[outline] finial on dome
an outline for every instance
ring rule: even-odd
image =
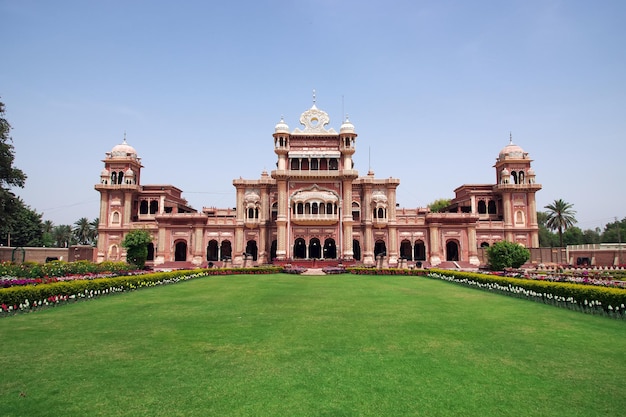
[[[510,130],[510,144],[513,144],[512,137],[512,133]]]
[[[124,135],[123,142],[125,144],[127,144],[126,139],[126,131],[124,131]]]
[[[313,90],[313,104],[315,107],[316,103],[316,92],[314,88]]]

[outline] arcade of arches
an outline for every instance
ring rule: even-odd
[[[96,189],[100,194],[100,219],[97,255],[99,261],[124,259],[121,242],[125,233],[136,228],[148,229],[153,239],[148,246],[148,262],[154,266],[182,263],[196,266],[217,265],[235,266],[301,262],[319,260],[368,265],[414,265],[435,266],[448,262],[458,265],[479,265],[478,248],[502,240],[514,241],[531,248],[539,246],[535,194],[541,187],[536,180],[529,155],[509,138],[509,142],[496,156],[494,184],[466,184],[454,189],[455,196],[444,210],[435,213],[424,207],[400,207],[395,193],[401,182],[396,178],[376,178],[372,170],[361,176],[353,164],[358,135],[352,122],[345,116],[337,131],[331,127],[329,114],[317,107],[315,100],[312,106],[299,115],[299,128],[291,129],[282,118],[268,134],[268,146],[273,146],[272,172],[263,171],[258,179],[234,179],[236,207],[225,208],[207,207],[197,210],[189,206],[180,189],[172,185],[141,184],[142,162],[134,148],[124,141],[107,153]]]

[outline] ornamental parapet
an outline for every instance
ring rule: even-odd
[[[529,183],[523,184],[512,184],[497,184],[493,185],[493,191],[498,191],[503,192],[501,191],[511,192],[520,191],[518,192],[538,191],[542,189],[541,184],[533,183],[527,184]]]
[[[291,218],[291,222],[298,225],[332,225],[338,223],[339,219],[337,214],[293,214]]]

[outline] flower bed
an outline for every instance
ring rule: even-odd
[[[618,318],[626,319],[626,289],[611,287],[606,287],[572,283],[567,283],[506,277],[502,276],[456,271],[431,269],[427,277],[453,282],[472,287],[536,301],[584,312],[597,314],[598,313]]]
[[[141,288],[174,283],[200,277],[220,275],[249,274],[268,274],[282,272],[282,267],[262,267],[257,268],[202,269],[194,270],[182,270],[118,276],[105,278],[83,279],[76,279],[67,281],[59,280],[55,282],[22,285],[5,288],[0,288],[0,317],[13,313],[23,311],[30,311],[34,309],[56,305],[60,303],[92,298],[119,292],[130,291]]]
[[[362,267],[350,267],[345,269],[347,272],[358,275],[390,275],[413,276],[421,276],[425,275],[429,272],[424,269],[412,269],[390,268],[382,268],[382,269]]]

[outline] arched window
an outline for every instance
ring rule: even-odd
[[[275,202],[272,204],[271,211],[271,217],[273,221],[275,221],[277,220],[278,210],[278,206],[277,202]]]
[[[353,240],[353,258],[356,260],[360,260],[361,258],[361,254],[360,243],[358,240],[354,239]]]
[[[309,258],[313,259],[317,259],[321,258],[321,246],[320,242],[318,238],[313,238],[310,240],[309,247]]]
[[[308,201],[306,204],[305,202],[304,213],[307,214],[311,214],[311,205]]]
[[[485,248],[489,247],[489,243],[487,242],[482,242],[480,245],[481,248]]]
[[[304,157],[301,161],[301,170],[309,170],[309,160],[305,158]]]
[[[293,158],[292,160],[291,158],[291,170],[299,170],[299,160],[297,158]]]
[[[218,254],[218,244],[217,240],[213,239],[208,242],[207,249],[207,255],[206,257],[207,261],[216,261],[219,259]]]
[[[335,259],[337,258],[337,254],[335,240],[331,238],[325,239],[323,251],[324,256],[322,256],[326,259]]]
[[[459,247],[457,242],[453,240],[451,240],[446,243],[446,261],[459,261]]]
[[[318,170],[319,168],[319,159],[315,158],[314,158],[312,159],[311,160],[311,170]]]
[[[116,211],[112,213],[111,219],[111,223],[114,224],[119,224],[120,222],[120,213],[117,211]]]
[[[375,257],[378,257],[379,255],[386,256],[386,245],[384,241],[382,240],[378,240],[375,242],[374,253]]]
[[[118,174],[118,184],[122,184],[123,182],[124,175],[123,171],[119,171]]]
[[[518,176],[519,185],[520,184],[524,184],[524,173],[523,171],[519,171]]]
[[[496,204],[494,200],[489,200],[488,205],[488,214],[496,214],[497,212],[496,208]]]
[[[175,261],[186,261],[187,257],[187,243],[184,241],[177,241],[175,245]]]
[[[338,168],[338,160],[335,158],[331,158],[329,161],[329,169],[332,170],[337,170]]]
[[[425,261],[426,259],[426,254],[425,245],[423,241],[419,240],[415,242],[414,249],[414,259],[417,261]]]
[[[254,210],[251,206],[251,208],[248,208],[247,213],[247,218],[249,219],[253,219],[254,217]]]
[[[277,256],[277,240],[272,240],[271,246],[270,249],[270,259],[273,261]]]
[[[386,218],[385,214],[385,210],[381,207],[379,207],[377,211],[379,220],[380,219],[382,219]]]
[[[360,221],[360,207],[358,203],[357,202],[353,202],[352,205],[352,216],[354,221]]]
[[[334,207],[332,203],[327,203],[326,206],[326,213],[329,214],[336,214],[336,210],[334,210]]]
[[[311,214],[317,215],[318,213],[319,215],[319,207],[317,202],[313,202],[311,208]]]
[[[245,256],[251,256],[253,261],[256,261],[257,259],[258,252],[257,243],[255,240],[249,240],[246,245],[246,249],[245,251],[247,255]]]
[[[303,214],[304,212],[304,207],[303,202],[302,204],[301,202],[297,204],[297,214]]]
[[[220,250],[221,260],[230,260],[232,256],[232,248],[231,243],[229,240],[225,240],[221,242]]]
[[[487,213],[487,209],[486,204],[484,200],[480,200],[478,203],[478,213],[481,214],[485,214]]]
[[[117,184],[117,174],[114,170],[111,174],[111,184]]]
[[[298,259],[302,259],[306,258],[306,244],[303,238],[297,238],[294,243],[294,247],[293,254],[294,258]]]
[[[159,203],[157,200],[154,200],[150,201],[150,214],[154,214],[158,212],[159,208]]]
[[[408,240],[404,240],[401,242],[400,251],[400,258],[408,260],[412,260],[412,246],[410,241]]]
[[[513,181],[514,184],[518,184],[517,172],[516,171],[512,171],[511,173],[511,177]]]
[[[142,200],[140,203],[140,214],[148,214],[149,211],[148,202],[147,200]]]
[[[147,244],[147,256],[146,260],[149,261],[153,261],[154,259],[154,244],[151,242]]]

